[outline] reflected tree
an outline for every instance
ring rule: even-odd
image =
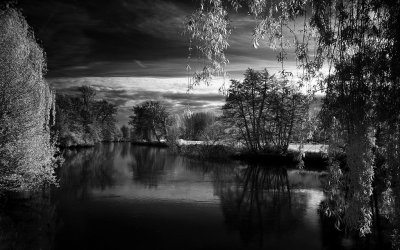
[[[222,202],[222,207],[227,223],[230,227],[239,229],[243,239],[246,243],[251,242],[254,237],[258,237],[260,245],[262,245],[264,232],[274,230],[282,230],[283,226],[288,231],[291,227],[286,223],[279,221],[284,217],[291,216],[291,195],[287,172],[285,168],[270,168],[265,166],[253,165],[242,169],[237,169],[234,178],[235,183],[226,185],[228,182],[217,182],[217,190]],[[273,218],[278,221],[266,221],[267,218]],[[295,219],[290,222],[295,223]]]
[[[122,147],[120,155],[122,158],[126,158],[128,156],[131,149],[131,144],[129,143],[124,143],[120,146]]]
[[[163,171],[165,169],[167,161],[167,155],[164,149],[151,147],[141,146],[136,147],[132,147],[131,152],[130,150],[133,160],[131,165],[133,172],[133,179],[143,184],[148,187],[157,187],[159,182],[162,177]]]
[[[113,176],[114,171],[113,166],[114,158],[116,154],[115,151],[121,149],[118,147],[113,147],[113,144],[101,144],[95,147],[77,150],[67,150],[65,153],[65,158],[67,159],[63,165],[59,170],[60,182],[60,192],[64,192],[78,198],[83,199],[90,197],[90,193],[93,188],[97,188],[104,189],[110,186],[114,183]]]

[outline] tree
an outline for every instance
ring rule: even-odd
[[[178,114],[173,114],[175,115],[170,115],[167,119],[167,132],[166,141],[168,145],[172,150],[176,150],[179,145],[179,140],[183,130],[181,126],[182,124],[181,120],[181,116]]]
[[[202,135],[207,129],[214,122],[215,118],[214,114],[213,114],[209,112],[198,112],[194,113],[190,112],[186,112],[182,117],[181,122],[182,120],[183,137],[184,139],[191,140],[199,140]]]
[[[84,85],[79,87],[78,86],[78,90],[81,94],[81,96],[83,103],[83,104],[88,110],[89,108],[89,107],[93,101],[96,94],[96,90],[93,87]]]
[[[121,131],[123,140],[128,141],[130,141],[130,131],[128,127],[124,125],[121,127]]]
[[[91,108],[96,94],[96,90],[90,86],[86,86],[85,85],[78,87],[78,89],[79,93],[80,91],[82,103],[81,108],[81,115],[86,126],[93,122]],[[88,128],[89,127],[85,128],[88,129]]]
[[[165,106],[161,103],[157,101],[147,101],[142,104],[133,107],[133,114],[130,118],[129,124],[133,126],[136,134],[139,138],[151,141],[153,135],[160,143],[161,138],[167,136],[166,127],[166,121],[169,115],[167,111]]]
[[[0,9],[0,192],[7,190],[15,191],[36,189],[45,184],[55,183],[54,169],[55,165],[55,147],[51,140],[50,129],[54,121],[54,94],[43,77],[46,70],[46,63],[43,50],[36,42],[33,34],[20,12],[10,8]]]
[[[288,53],[294,53],[299,72],[300,85],[317,77],[322,90],[326,91],[323,112],[324,127],[330,132],[331,137],[329,151],[332,164],[331,173],[333,179],[341,175],[335,171],[341,171],[345,200],[339,208],[345,227],[362,235],[370,233],[373,223],[379,218],[380,206],[370,207],[372,196],[379,189],[393,194],[395,212],[392,221],[396,228],[393,233],[398,235],[400,228],[400,176],[399,172],[400,160],[400,100],[399,96],[400,68],[400,2],[380,0],[353,0],[284,1],[208,0],[202,0],[199,8],[187,21],[186,30],[198,50],[207,63],[203,71],[196,74],[195,79],[203,80],[222,72],[226,62],[224,53],[227,48],[230,28],[227,24],[229,4],[236,10],[243,7],[248,7],[249,13],[254,16],[256,21],[253,38],[253,43],[256,48],[263,40],[272,48],[277,50],[277,57],[282,66],[281,75],[287,75],[284,65]],[[338,168],[335,156],[342,153],[346,154],[345,167]],[[380,183],[387,183],[390,179],[390,184],[381,189],[374,184],[377,177],[385,179]],[[384,155],[384,163],[378,165],[375,158],[380,154]],[[327,73],[321,80],[320,75],[322,66],[327,69]],[[386,175],[377,174],[387,167]],[[328,196],[333,202],[335,196]],[[331,194],[338,193],[331,189]]]
[[[308,98],[302,94],[286,80],[279,80],[273,76],[269,75],[268,71],[259,72],[249,69],[245,73],[245,78],[242,82],[235,80],[231,80],[231,84],[228,90],[228,95],[226,99],[226,103],[223,108],[224,112],[223,118],[233,127],[237,128],[239,139],[244,142],[248,150],[255,152],[265,151],[273,147],[283,151],[286,151],[294,133],[299,132],[302,122],[307,118],[308,104]]]
[[[94,100],[95,90],[89,87],[80,87],[81,96],[71,96],[58,94],[56,97],[56,107],[57,111],[56,120],[56,130],[60,137],[60,143],[62,146],[85,145],[93,145],[100,141],[113,141],[117,133],[115,116],[117,112],[117,108],[116,105],[105,100]]]
[[[90,110],[94,117],[94,121],[102,136],[102,139],[106,141],[113,141],[115,136],[118,132],[115,124],[116,120],[115,116],[117,112],[117,108],[116,105],[105,100],[101,100],[97,101],[92,104],[93,110]]]

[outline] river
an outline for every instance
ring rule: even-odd
[[[324,177],[321,173],[292,170],[267,164],[250,166],[242,163],[209,163],[185,158],[174,154],[163,148],[136,146],[126,143],[99,144],[92,148],[65,151],[65,163],[57,171],[60,186],[54,189],[48,196],[44,195],[27,205],[22,206],[14,204],[3,212],[3,220],[9,224],[13,234],[3,236],[3,241],[17,249],[97,249],[301,249],[353,249],[354,245],[352,241],[344,238],[328,223],[323,221],[318,212],[319,204],[325,198],[321,186]]]

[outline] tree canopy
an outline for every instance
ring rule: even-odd
[[[18,11],[8,8],[0,9],[0,191],[9,190],[15,191],[36,189],[47,183],[55,183],[54,168],[55,164],[54,160],[55,148],[51,140],[50,129],[54,121],[54,94],[43,76],[46,71],[46,62],[43,50],[37,43],[33,34],[24,18]]]
[[[300,133],[302,123],[307,119],[308,113],[308,97],[300,92],[299,89],[290,84],[287,80],[278,79],[274,76],[269,74],[267,70],[260,72],[249,69],[245,73],[245,77],[243,81],[232,80],[228,92],[226,103],[223,108],[223,120],[229,123],[231,127],[236,128],[238,139],[242,141],[250,151],[259,152],[267,150],[273,147],[285,152],[295,133]]]
[[[96,90],[89,86],[82,86],[78,88],[79,96],[66,95],[58,94],[56,97],[56,107],[57,111],[56,120],[56,130],[59,136],[59,142],[61,146],[92,145],[101,141],[111,141],[118,140],[118,134],[119,132],[115,126],[117,109],[116,105],[105,100],[95,100]]]
[[[300,85],[310,81],[318,82],[317,87],[325,93],[324,107],[321,115],[324,127],[330,134],[329,151],[331,162],[331,184],[340,179],[341,186],[330,185],[327,190],[333,207],[328,214],[336,216],[341,225],[362,235],[372,233],[371,229],[376,223],[387,199],[375,200],[376,208],[370,206],[374,193],[381,197],[386,197],[384,193],[390,193],[393,200],[393,214],[389,215],[394,226],[393,237],[399,239],[400,211],[400,99],[399,95],[400,69],[400,1],[396,0],[287,0],[258,1],[248,0],[201,0],[199,8],[187,19],[186,31],[190,38],[190,46],[195,46],[206,63],[203,70],[195,73],[195,83],[209,80],[211,76],[223,73],[225,65],[229,62],[224,54],[228,47],[230,34],[229,13],[245,9],[254,19],[253,46],[257,47],[263,42],[277,51],[277,59],[281,64],[281,76],[292,75],[285,70],[285,62],[290,54],[294,55],[298,71],[297,78]],[[337,156],[341,154],[346,155],[344,167],[338,167]],[[342,192],[343,199],[336,199],[338,192]],[[377,157],[384,159],[382,164],[376,161]]]
[[[155,101],[147,101],[138,106],[133,107],[133,114],[130,118],[129,124],[134,127],[134,132],[137,138],[142,140],[151,141],[155,137],[158,142],[167,135],[166,126],[167,119],[169,115],[167,111],[165,106],[161,102]]]

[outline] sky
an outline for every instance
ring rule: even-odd
[[[211,86],[201,85],[188,92],[188,83],[191,73],[185,69],[189,62],[193,73],[198,63],[197,59],[188,60],[188,37],[183,34],[184,19],[193,12],[198,5],[198,0],[177,0],[173,1],[163,0],[19,0],[17,4],[33,30],[37,39],[46,52],[48,68],[46,78],[58,93],[77,94],[77,87],[83,85],[92,85],[98,92],[97,98],[103,98],[118,105],[118,125],[126,124],[132,107],[148,99],[164,101],[172,113],[178,113],[189,107],[194,111],[218,111],[223,104],[225,98],[218,90],[224,83],[229,86],[229,78],[240,79],[244,71],[249,67],[259,70],[266,68],[271,72],[276,72],[280,69],[276,59],[276,52],[266,46],[256,49],[252,46],[252,29],[256,22],[245,13],[236,13],[231,16],[232,33],[229,47],[226,54],[230,62],[226,69],[229,77],[213,79]],[[294,67],[294,62],[289,60],[285,67]]]

